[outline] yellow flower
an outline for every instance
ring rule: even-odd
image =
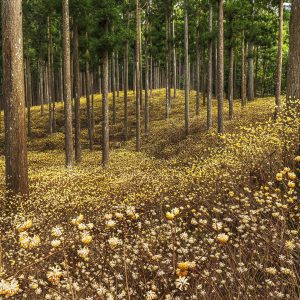
[[[26,231],[31,228],[33,224],[32,220],[28,220],[26,221],[22,224],[17,226],[17,230],[20,232],[22,232]]]
[[[174,213],[168,212],[166,214],[166,218],[171,221],[174,220],[175,216]]]
[[[277,271],[274,267],[268,267],[265,269],[267,273],[274,275],[278,272]]]
[[[232,197],[236,194],[232,191],[230,191],[229,194],[230,197]]]
[[[277,181],[282,181],[283,177],[283,174],[281,173],[277,173],[276,178]]]
[[[288,250],[292,250],[291,251],[295,249],[296,245],[295,244],[292,240],[289,240],[285,242],[285,246]]]
[[[217,239],[219,242],[224,244],[228,242],[229,238],[229,236],[223,233],[219,233],[221,234],[218,234]]]
[[[296,179],[296,174],[293,172],[289,172],[288,175],[289,179],[294,180]]]
[[[51,242],[51,246],[54,248],[56,248],[60,246],[61,245],[61,241],[56,239],[57,240],[52,240]]]
[[[289,189],[290,188],[294,188],[295,187],[295,183],[293,181],[289,181],[288,184]]]
[[[82,242],[82,243],[86,244],[90,244],[92,241],[92,236],[87,234],[88,235],[84,235],[81,240]]]
[[[190,269],[189,268],[189,262],[182,262],[178,263],[178,268],[183,271],[186,270]]]
[[[298,162],[300,162],[300,156],[296,156],[298,157],[295,157],[295,161]]]

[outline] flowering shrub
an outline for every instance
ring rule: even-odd
[[[83,151],[83,164],[71,170],[64,169],[63,135],[58,133],[52,137],[42,137],[30,141],[30,198],[10,214],[1,210],[0,277],[0,298],[25,299],[178,299],[299,299],[300,206],[299,201],[299,169],[300,157],[297,153],[299,122],[299,116],[294,112],[283,110],[276,122],[271,119],[273,99],[260,99],[243,110],[236,105],[236,115],[233,121],[226,120],[226,134],[220,137],[214,131],[206,133],[204,117],[192,119],[192,135],[186,139],[182,135],[183,115],[182,108],[183,98],[181,92],[175,101],[170,121],[163,120],[163,91],[155,91],[152,102],[154,115],[150,134],[143,139],[143,153],[134,153],[134,140],[112,151],[110,167],[101,169],[99,151]],[[39,115],[38,108],[33,108],[33,136],[45,123]],[[121,125],[112,126],[112,146],[116,146]],[[42,144],[50,140],[56,145],[52,151],[44,151]],[[2,178],[0,192],[4,202],[4,183]],[[96,97],[95,111],[99,111],[100,97]],[[4,173],[4,162],[2,157],[0,169]],[[133,116],[134,104],[132,100],[131,112]],[[121,124],[122,110],[118,115]]]

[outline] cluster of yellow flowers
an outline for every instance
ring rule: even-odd
[[[189,271],[191,271],[195,269],[196,267],[196,262],[192,261],[194,262],[184,261],[186,262],[182,262],[178,263],[176,271],[176,275],[180,277],[184,277],[188,275]]]
[[[41,242],[40,236],[38,235],[36,235],[30,236],[28,231],[29,231],[30,228],[32,228],[33,224],[32,220],[27,220],[21,224],[17,225],[17,229],[19,233],[19,242],[22,248],[27,249],[31,249],[35,248],[39,246]]]

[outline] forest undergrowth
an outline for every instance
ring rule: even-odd
[[[81,103],[83,160],[79,166],[66,171],[64,163],[63,105],[56,104],[57,134],[47,135],[47,117],[40,114],[40,107],[32,107],[32,136],[29,140],[29,162],[30,198],[19,206],[17,213],[10,214],[1,208],[0,279],[0,298],[23,299],[147,299],[299,299],[300,269],[300,228],[299,177],[299,117],[298,112],[287,112],[284,108],[275,122],[273,98],[257,99],[242,110],[239,100],[235,103],[233,120],[225,119],[225,134],[219,137],[215,130],[206,131],[206,107],[201,106],[200,116],[195,116],[195,95],[191,94],[191,135],[186,138],[184,132],[184,94],[179,90],[177,99],[173,99],[170,119],[165,121],[165,90],[154,90],[150,107],[150,133],[142,136],[142,153],[135,153],[135,138],[134,93],[129,94],[129,126],[130,140],[123,142],[123,93],[117,101],[117,123],[111,126],[111,160],[108,168],[101,167],[101,119],[100,95],[95,95],[95,146],[93,151],[88,150],[88,137],[84,98]],[[4,158],[2,154],[0,161],[0,199],[5,198]],[[213,101],[214,128],[216,126],[217,103]],[[0,146],[3,154],[3,129],[0,138]]]

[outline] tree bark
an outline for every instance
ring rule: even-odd
[[[184,5],[184,56],[185,76],[185,127],[185,135],[189,135],[190,126],[189,107],[189,91],[190,87],[189,76],[189,38],[188,17],[188,0],[185,0]]]
[[[112,52],[112,58],[111,56],[112,64],[111,73],[112,83],[112,87],[113,105],[113,125],[117,124],[116,123],[116,67],[115,58],[115,54],[116,53]]]
[[[252,41],[249,41],[248,44],[248,78],[247,93],[247,97],[249,101],[253,101],[254,99],[254,45]]]
[[[200,71],[201,73],[200,66],[200,49],[199,40],[199,36],[197,33],[196,46],[196,115],[198,116],[200,113]]]
[[[128,72],[129,64],[129,40],[127,39],[125,43],[124,65],[124,138],[126,142],[128,139],[128,82],[129,76]],[[129,27],[129,12],[127,15],[127,30]]]
[[[25,95],[24,80],[23,57],[23,44],[22,21],[22,0],[2,0],[2,40],[3,62],[3,94],[5,114],[5,153],[6,175],[6,186],[9,193],[27,195],[29,190],[28,185],[28,172],[26,127],[25,124]]]
[[[69,18],[69,0],[63,0],[63,49],[64,57],[63,61],[64,65],[64,101],[65,123],[65,147],[66,163],[66,167],[72,167],[73,161],[73,151],[72,128],[72,111],[71,80],[71,76],[70,53],[70,41]]]
[[[232,45],[229,50],[229,74],[228,87],[228,91],[229,109],[229,119],[232,119],[233,117],[233,95],[234,77],[234,49]]]
[[[73,68],[74,76],[75,110],[75,160],[78,165],[81,161],[81,135],[80,112],[80,78],[79,55],[79,46],[78,31],[78,27],[77,18],[74,18],[73,25],[73,36],[74,50],[73,58],[74,62],[73,63],[74,67]]]
[[[32,96],[32,85],[31,68],[29,59],[27,56],[26,61],[26,67],[25,65],[26,72],[26,76],[25,74],[26,80],[26,84],[25,88],[26,92],[26,96],[27,114],[27,131],[28,137],[30,137],[32,136],[31,123],[31,114]]]
[[[242,72],[241,77],[242,75],[241,82],[241,103],[242,107],[244,107],[246,106],[246,102],[245,89],[246,84],[245,63],[245,44],[244,33],[243,31],[242,38]]]
[[[212,86],[213,78],[213,69],[212,62],[213,46],[212,37],[210,36],[208,44],[208,85],[207,90],[208,94],[207,105],[207,130],[210,130],[212,126],[212,92],[213,84]],[[211,1],[210,0],[209,7],[209,31],[210,35],[212,34],[213,26],[213,10]]]
[[[141,41],[141,30],[140,9],[140,5],[139,0],[136,0],[136,30],[137,34],[136,39],[136,151],[139,152],[141,147],[140,134],[141,128],[140,130],[141,125],[140,114],[140,100],[141,102],[140,95],[140,91],[141,81],[140,83],[141,78],[140,74],[141,68],[140,51],[141,47],[140,45]]]
[[[278,42],[278,47],[277,66],[277,77],[275,102],[276,106],[276,116],[277,116],[280,110],[281,102],[281,94],[282,74],[282,57],[283,37],[283,0],[279,0],[279,23]]]
[[[108,92],[108,86],[109,76],[108,72],[109,64],[109,55],[107,50],[105,50],[103,58],[103,73],[102,71],[103,80],[102,78],[103,84],[102,109],[103,120],[102,123],[102,165],[105,167],[109,162],[109,113]],[[107,35],[108,33],[108,20],[106,20],[105,29]]]
[[[218,83],[218,96],[217,94],[218,102],[218,131],[219,135],[224,133],[223,114],[223,100],[224,78],[224,69],[223,50],[224,42],[223,21],[223,15],[224,11],[223,10],[224,0],[219,0],[218,2],[219,6],[218,21]]]
[[[288,106],[292,105],[294,100],[300,99],[300,75],[299,77],[300,71],[300,40],[299,36],[300,20],[300,0],[292,0],[292,7],[290,23],[290,47],[288,61],[287,85],[287,102]]]
[[[170,113],[170,94],[171,96],[170,89],[170,41],[169,43],[170,37],[170,30],[169,12],[166,12],[166,19],[165,23],[166,29],[166,38],[165,42],[166,46],[166,75],[165,73],[166,79],[166,117],[168,120]]]
[[[86,64],[85,77],[86,86],[85,84],[86,92],[85,91],[86,96],[86,106],[88,126],[89,146],[89,148],[92,152],[94,145],[93,135],[92,124],[92,114],[91,95],[91,89],[90,72],[89,61],[87,60],[85,66]],[[87,51],[87,58],[88,56],[88,49]]]
[[[174,100],[177,96],[177,60],[175,38],[175,20],[173,20],[172,22],[172,26],[173,44],[173,79],[174,95],[173,94]]]

